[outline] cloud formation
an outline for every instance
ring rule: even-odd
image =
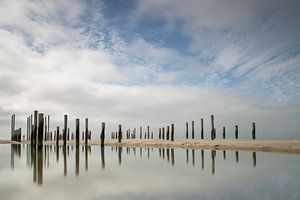
[[[156,133],[157,128],[175,122],[177,135],[183,135],[185,121],[195,120],[198,127],[200,118],[205,117],[207,135],[209,130],[209,115],[213,113],[217,118],[217,129],[226,124],[229,130],[236,124],[241,125],[241,133],[244,138],[249,137],[251,121],[256,121],[262,137],[297,137],[300,129],[298,121],[300,114],[299,108],[300,80],[299,76],[300,30],[297,25],[300,16],[296,11],[297,1],[261,1],[257,2],[239,1],[170,1],[164,0],[128,2],[129,6],[125,15],[120,12],[112,16],[107,14],[124,8],[116,6],[112,7],[108,2],[88,1],[11,1],[5,0],[0,2],[0,130],[1,138],[9,138],[9,116],[13,113],[17,113],[17,123],[25,129],[25,117],[36,108],[53,116],[52,128],[62,124],[62,114],[69,114],[71,118],[70,127],[74,127],[74,117],[89,117],[94,136],[98,137],[99,125],[102,120],[108,122],[108,132],[115,130],[119,122],[128,128],[150,125]]]

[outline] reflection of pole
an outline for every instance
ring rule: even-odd
[[[201,165],[203,171],[204,168],[204,151],[202,148],[201,153]]]
[[[254,167],[256,167],[256,152],[252,152],[253,168]]]
[[[75,154],[75,172],[76,176],[79,176],[79,145],[76,145]],[[79,136],[79,134],[77,135]],[[77,138],[79,139],[79,137]]]
[[[214,150],[211,151],[212,165],[212,175],[216,174],[215,173],[215,155],[216,151]]]
[[[118,162],[120,166],[122,161],[121,155],[122,157],[122,147],[118,147]]]
[[[189,151],[190,150],[186,149],[186,159],[187,165],[189,162]]]
[[[101,165],[102,169],[105,169],[105,147],[103,146],[102,145],[100,150],[101,152]]]
[[[171,152],[171,163],[173,167],[175,163],[174,156],[174,149],[172,147]]]
[[[31,154],[33,169],[33,181],[35,184],[36,180],[36,170],[37,172],[36,167],[36,149],[37,148],[33,147],[30,149],[32,150]]]
[[[43,150],[40,148],[38,148],[38,164],[37,169],[38,181],[38,185],[42,185],[43,183]],[[43,130],[43,127],[42,128]]]
[[[235,153],[236,162],[239,162],[239,152],[237,150]]]
[[[64,176],[67,176],[67,157],[66,153],[67,155],[66,150],[66,145],[63,146],[63,150],[64,164]]]
[[[88,147],[89,146],[85,145],[85,170],[88,171]]]
[[[192,161],[193,167],[195,164],[195,151],[196,150],[192,149]]]
[[[223,151],[223,159],[226,160],[226,151]]]

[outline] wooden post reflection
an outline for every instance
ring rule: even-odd
[[[103,146],[100,147],[101,155],[101,165],[102,169],[105,169],[105,147]]]
[[[79,176],[79,145],[76,145],[75,152],[75,175],[78,176]],[[76,135],[76,140],[77,138],[77,133]],[[78,135],[79,137],[79,134]]]
[[[186,162],[188,165],[189,161],[189,149],[186,149]]]
[[[226,151],[223,151],[223,159],[226,160]]]
[[[252,152],[253,168],[254,167],[256,167],[256,152]]]
[[[205,150],[201,149],[201,163],[202,171],[204,168],[204,151]]]
[[[37,168],[38,182],[37,180],[38,185],[42,185],[43,183],[43,150],[40,148],[38,148],[38,157],[37,157],[38,159],[37,164],[38,162],[37,166],[38,164]]]
[[[215,175],[215,158],[216,150],[211,150],[212,165],[212,175]]]
[[[88,147],[90,146],[86,145],[85,146],[85,170],[88,171]]]
[[[66,145],[63,145],[63,152],[64,166],[64,176],[67,176],[67,158]]]
[[[169,162],[170,161],[169,148],[166,149],[167,161]]]
[[[119,165],[121,165],[122,159],[122,147],[118,147],[118,161]]]
[[[196,150],[192,149],[192,164],[194,167],[195,163],[195,151]]]
[[[172,147],[171,152],[171,163],[173,167],[175,163],[174,154],[174,149]]]
[[[235,156],[237,164],[239,161],[239,152],[237,151],[235,151]]]

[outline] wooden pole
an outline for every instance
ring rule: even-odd
[[[149,137],[150,135],[150,129],[148,125],[147,128],[147,139],[151,138]]]
[[[214,124],[214,115],[211,115],[211,140],[214,140],[215,139],[214,134],[214,129],[215,131]]]
[[[58,149],[59,141],[59,127],[57,125],[56,136],[56,145]]]
[[[161,128],[159,128],[159,139],[161,139]]]
[[[39,113],[38,117],[39,116],[38,132],[38,147],[41,148],[43,144],[44,127],[44,117],[43,113]]]
[[[67,126],[68,116],[66,115],[64,115],[64,123],[63,138],[63,145],[66,146],[67,140],[67,130],[68,130]]]
[[[235,139],[238,139],[238,127],[239,126],[235,125]]]
[[[31,113],[30,118],[30,137],[31,143],[32,145],[33,133],[33,116]]]
[[[162,138],[164,141],[165,137],[165,128],[163,126],[162,131]]]
[[[188,122],[186,122],[186,139],[188,139]]]
[[[34,111],[34,124],[33,139],[33,145],[35,146],[36,145],[37,135],[37,125],[38,111]]]
[[[252,139],[256,139],[256,129],[255,122],[253,122],[252,125]]]
[[[80,129],[79,125],[80,127],[80,123],[79,119],[76,119],[76,134],[75,132],[76,136],[75,135],[76,139],[76,146],[79,146],[80,134],[80,130],[78,129]]]
[[[102,122],[102,126],[100,138],[101,140],[101,147],[104,147],[105,133],[105,122]]]
[[[49,137],[50,131],[49,133],[50,125],[50,115],[48,115],[48,120],[47,118],[48,122],[48,124],[47,122],[48,126],[47,129],[48,127],[47,131],[48,139],[49,141]]]
[[[171,141],[174,141],[174,124],[171,124]],[[173,149],[172,148],[172,150],[173,150]]]
[[[170,126],[167,126],[166,139],[167,140],[169,140],[170,139],[170,135],[169,130]]]
[[[201,139],[204,139],[204,125],[203,118],[201,118]]]
[[[88,118],[85,118],[85,145],[89,144],[88,143],[88,131],[89,133],[88,126]]]
[[[45,130],[44,135],[44,141],[47,141],[47,118],[48,117],[44,116],[44,128],[45,128],[44,132]]]
[[[118,135],[118,142],[121,143],[122,137],[122,128],[120,123],[119,125],[118,128],[119,126]]]
[[[14,138],[15,126],[15,114],[13,114],[11,120],[11,139],[13,142]]]
[[[225,133],[225,127],[223,125],[223,139],[225,139],[226,138]]]
[[[140,139],[142,139],[142,127],[140,127]]]
[[[195,137],[194,132],[194,121],[192,121],[192,139],[196,138]]]

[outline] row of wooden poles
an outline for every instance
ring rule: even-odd
[[[44,141],[52,141],[53,139],[52,131],[49,131],[50,123],[50,115],[44,117],[44,113],[38,113],[38,111],[34,111],[33,115],[27,116],[27,134],[26,138],[31,141],[31,145],[36,146],[42,146]],[[64,147],[70,139],[70,130],[68,127],[68,115],[64,115],[64,127],[60,135],[60,128],[57,126],[56,130],[54,130],[54,140],[56,141],[56,145],[59,145],[59,140],[63,140]],[[91,140],[91,132],[88,127],[88,118],[85,118],[85,130],[82,135],[82,139],[84,139],[86,145],[88,144],[88,140]],[[75,141],[76,146],[79,146],[80,140],[80,119],[75,119]],[[102,146],[104,145],[105,133],[105,124],[106,123],[102,122],[102,127],[100,137]],[[71,140],[74,140],[74,135],[72,132]],[[15,118],[14,114],[11,118]]]
[[[27,140],[30,140],[32,145],[42,146],[44,141],[48,140],[53,141],[52,132],[53,131],[49,132],[50,122],[50,115],[46,116],[42,113],[38,113],[38,111],[34,111],[33,115],[27,116]],[[59,140],[63,140],[63,145],[66,145],[70,138],[70,130],[68,127],[68,115],[64,115],[64,128],[61,135],[59,127],[54,131],[54,139],[57,145],[59,144]],[[171,126],[161,127],[158,132],[158,139],[165,140],[169,140],[174,141],[174,124],[171,124]],[[11,141],[21,141],[21,128],[15,130],[15,115],[16,114],[12,115],[11,134]],[[85,118],[85,130],[82,134],[82,139],[84,139],[86,146],[91,138],[91,132],[88,127],[88,118]],[[75,144],[79,146],[80,140],[80,119],[75,119]],[[122,130],[122,126],[120,123],[118,126],[118,131],[111,133],[111,139],[117,139],[120,143],[123,137]],[[150,128],[151,127],[147,126],[147,131],[142,136],[142,127],[140,127],[140,132],[139,139],[154,139],[153,132],[150,133]],[[216,129],[214,125],[214,115],[211,115],[211,140],[216,139]],[[130,129],[126,130],[126,139],[137,139],[136,127],[131,134]],[[103,121],[100,134],[101,145],[104,146],[105,134],[105,124]],[[200,137],[202,139],[204,139],[204,122],[203,117],[201,120]],[[192,120],[191,135],[191,139],[195,139],[195,124]],[[256,132],[255,121],[252,124],[252,139],[256,139]],[[186,122],[186,139],[189,139],[189,124],[190,123]],[[222,129],[222,138],[226,140],[225,126]],[[235,129],[235,139],[238,139],[238,127],[236,124]],[[74,135],[72,132],[71,140],[74,140]]]

